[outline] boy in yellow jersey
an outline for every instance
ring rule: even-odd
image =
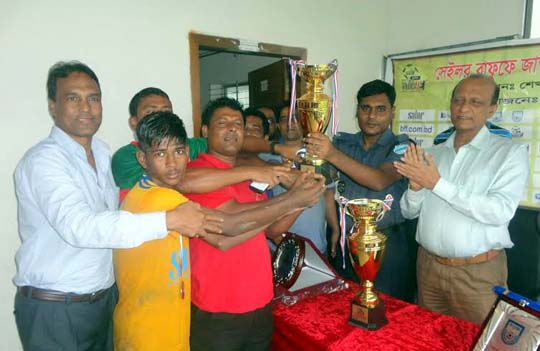
[[[136,248],[114,250],[114,263],[116,280],[119,291],[119,300],[113,315],[115,351],[148,351],[189,350],[191,275],[188,238],[172,232],[163,239],[147,242]],[[136,156],[145,173],[124,199],[123,209],[135,213],[167,210],[189,200],[174,189],[183,181],[189,154],[186,131],[180,118],[171,112],[154,112],[138,123],[136,131],[139,147]],[[223,252],[252,238],[265,229],[270,233],[280,233],[287,229],[282,226],[293,221],[305,207],[312,205],[323,189],[318,181],[311,179],[309,175],[300,176],[287,193],[268,201],[263,201],[230,215],[223,216],[223,235],[206,233],[202,239]],[[211,213],[216,211],[204,208],[203,212]]]
[[[114,259],[116,279],[120,294],[119,300],[114,313],[114,342],[116,351],[131,350],[189,350],[190,310],[190,278],[189,239],[173,231],[164,239],[149,241],[136,248],[115,250]],[[137,159],[145,170],[145,174],[128,194],[123,203],[123,209],[135,213],[169,210],[188,200],[173,188],[183,179],[188,159],[187,135],[182,120],[170,112],[159,112],[151,115],[142,121],[137,128],[138,139],[141,145],[137,153]]]

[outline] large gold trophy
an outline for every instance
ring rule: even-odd
[[[335,60],[328,64],[310,65],[298,65],[298,74],[307,83],[307,92],[299,98],[297,100],[298,111],[300,124],[303,130],[304,136],[310,133],[324,133],[328,125],[331,114],[332,99],[323,92],[323,83],[337,71],[337,61]],[[303,158],[301,166],[301,170],[312,170],[318,173],[322,173],[321,167],[325,161],[314,155],[306,153]]]
[[[354,298],[351,305],[351,316],[349,320],[350,324],[370,330],[375,330],[387,324],[387,320],[385,316],[383,300],[381,300],[373,289],[374,280],[378,272],[384,255],[386,236],[381,233],[376,231],[376,223],[382,219],[386,210],[385,204],[382,200],[372,199],[355,199],[346,202],[345,207],[347,214],[352,217],[355,223],[355,232],[349,236],[348,240],[351,259],[355,272],[361,280],[362,289]]]

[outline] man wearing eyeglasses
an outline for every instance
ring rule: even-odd
[[[522,144],[513,144],[511,140],[489,132],[485,122],[497,111],[499,88],[491,77],[475,74],[459,82],[453,90],[450,104],[451,120],[455,130],[446,141],[433,147],[426,153],[418,147],[410,146],[404,156],[402,162],[395,162],[398,172],[409,179],[409,189],[405,192],[401,201],[403,215],[408,218],[419,217],[416,238],[419,244],[417,268],[418,288],[418,301],[420,305],[437,312],[451,315],[481,324],[487,315],[495,298],[491,288],[496,285],[506,286],[507,276],[507,265],[505,249],[513,246],[508,229],[508,223],[513,217],[524,190],[529,172],[527,147]]]

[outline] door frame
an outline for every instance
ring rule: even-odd
[[[200,80],[199,49],[204,49],[217,50],[225,52],[245,54],[259,56],[290,57],[296,59],[307,60],[307,49],[260,42],[248,41],[241,39],[222,37],[189,32],[190,65],[192,108],[193,136],[200,136],[201,121],[200,110]]]

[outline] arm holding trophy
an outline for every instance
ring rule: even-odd
[[[352,158],[337,148],[326,135],[319,133],[314,133],[309,135],[305,138],[306,148],[307,152],[333,164],[337,169],[346,174],[357,183],[373,190],[380,191],[386,188],[401,178],[401,175],[398,173],[390,162],[384,163],[378,167],[374,167],[367,165]]]

